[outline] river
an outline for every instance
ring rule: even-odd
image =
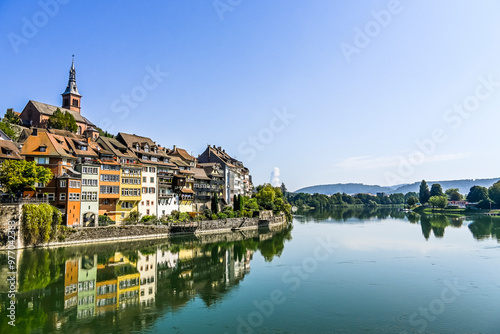
[[[314,211],[294,216],[293,224],[276,230],[242,231],[225,235],[177,238],[156,241],[45,249],[13,251],[15,269],[9,271],[8,252],[0,252],[0,333],[345,333],[500,333],[500,219],[492,217],[472,217],[420,216],[389,209],[363,210],[344,209],[332,211]],[[15,272],[14,293],[9,294],[10,272]]]

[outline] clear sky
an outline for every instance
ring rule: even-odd
[[[114,133],[119,131],[147,136],[166,147],[179,146],[196,156],[209,144],[223,147],[249,167],[256,184],[271,182],[271,172],[291,190],[315,184],[359,182],[386,185],[428,180],[500,177],[500,167],[497,146],[500,141],[500,1],[474,1],[374,1],[219,0],[191,1],[86,1],[68,0],[12,1],[0,0],[0,114],[10,107],[21,112],[29,99],[56,105],[61,105],[61,94],[66,87],[72,53],[75,57],[78,89],[82,95],[82,114],[97,125]]]

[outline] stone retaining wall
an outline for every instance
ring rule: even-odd
[[[12,204],[0,204],[0,250],[13,249],[23,248],[23,239],[21,234],[21,230],[22,204],[16,203]]]

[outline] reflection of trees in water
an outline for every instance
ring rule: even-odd
[[[324,223],[329,221],[340,222],[349,222],[358,223],[375,219],[385,219],[389,218],[398,219],[407,219],[410,223],[415,224],[420,223],[423,237],[428,240],[432,232],[436,238],[443,238],[447,227],[462,228],[465,218],[461,216],[434,214],[427,214],[421,215],[413,212],[407,213],[394,208],[366,208],[346,207],[348,208],[328,209],[319,209],[303,212],[299,212],[294,216],[294,220],[301,223],[322,222]],[[468,226],[474,238],[480,240],[490,238],[494,238],[500,241],[500,217],[478,216],[468,217],[473,222]]]
[[[476,239],[480,240],[487,239],[491,237],[497,239],[500,243],[500,219],[496,217],[481,216],[474,219],[472,223],[468,225],[469,229]]]
[[[400,212],[397,208],[383,207],[379,208],[375,207],[342,207],[344,208],[328,209],[317,209],[304,212],[297,212],[297,214],[294,218],[295,220],[303,223],[312,222],[322,222],[326,220],[333,220],[337,222],[346,222],[350,220],[369,220],[374,218],[379,219],[395,218],[396,219],[404,219],[406,213]]]

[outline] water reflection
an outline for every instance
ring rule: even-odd
[[[433,235],[437,238],[444,238],[446,228],[461,228],[466,224],[476,240],[482,240],[492,238],[500,241],[500,217],[483,216],[478,214],[465,217],[457,215],[446,215],[438,214],[422,215],[412,212],[405,212],[395,208],[341,208],[334,210],[313,210],[305,212],[296,212],[295,221],[302,223],[321,222],[350,223],[364,223],[375,220],[390,219],[397,219],[406,220],[413,224],[420,224],[423,237],[427,240]]]
[[[0,324],[0,333],[59,332],[72,333],[99,332],[99,328],[120,332],[140,331],[150,326],[155,318],[183,307],[196,297],[201,299],[208,308],[219,301],[249,273],[254,252],[259,251],[267,261],[281,255],[286,241],[291,240],[291,225],[272,230],[246,231],[227,234],[172,239],[163,243],[144,242],[140,243],[92,246],[72,248],[25,250],[17,252],[17,271],[19,279],[16,288],[16,327],[9,326],[4,320]],[[8,286],[2,287],[0,317],[5,320],[10,300],[7,295]],[[7,253],[0,253],[0,261],[3,269],[7,266]],[[3,270],[0,274],[0,280],[3,284],[7,279],[7,272]]]

